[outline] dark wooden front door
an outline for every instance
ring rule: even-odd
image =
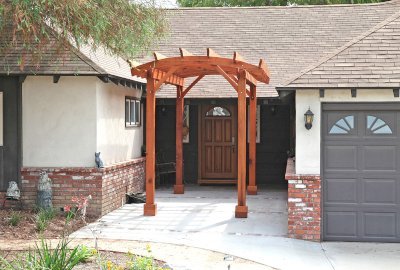
[[[200,163],[199,170],[199,184],[206,183],[237,183],[237,153],[236,144],[237,140],[236,115],[235,106],[231,105],[226,105],[222,106],[214,105],[212,106],[208,105],[206,106],[202,106],[200,112],[199,152],[200,156],[199,159]]]

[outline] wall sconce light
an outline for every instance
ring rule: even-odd
[[[305,114],[304,115],[305,127],[308,131],[309,130],[311,129],[314,116],[313,112],[309,108]]]

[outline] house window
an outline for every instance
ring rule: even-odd
[[[128,127],[133,127],[140,126],[141,124],[141,107],[140,100],[137,99],[132,97],[125,97],[125,126]]]

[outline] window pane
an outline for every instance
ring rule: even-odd
[[[140,101],[136,101],[135,114],[136,118],[135,121],[137,125],[140,125]]]
[[[126,125],[130,125],[130,101],[129,99],[125,99],[125,119]]]
[[[210,110],[206,113],[206,116],[223,116],[221,117],[229,116],[231,115],[229,111],[225,108],[217,106],[218,107],[215,107]]]
[[[135,106],[136,108],[135,104],[135,100],[131,100],[131,125],[135,125]]]

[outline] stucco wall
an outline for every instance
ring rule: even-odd
[[[141,153],[141,146],[143,143],[143,124],[139,127],[125,127],[125,96],[128,96],[140,98],[141,94],[140,90],[118,86],[112,83],[105,84],[99,80],[96,82],[97,96],[97,152],[101,152],[101,157],[105,165],[107,165],[135,158],[140,157]]]
[[[58,83],[53,83],[53,78],[50,76],[28,76],[23,85],[23,112],[22,116],[23,128],[23,166],[28,167],[91,167],[95,165],[94,158],[94,153],[96,150],[96,84],[98,80],[96,77],[61,77]]]
[[[353,98],[351,96],[350,90],[325,90],[325,96],[322,98],[319,97],[319,90],[300,90],[296,91],[296,174],[320,174],[320,156],[321,134],[321,103],[326,102],[400,102],[400,98],[395,98],[393,95],[393,91],[389,89],[385,90],[377,90],[367,89],[369,90],[357,89],[357,97]],[[304,114],[309,107],[314,114],[314,120],[312,129],[307,131],[304,125]]]
[[[3,94],[4,93],[0,92],[0,146],[4,145],[3,144]]]

